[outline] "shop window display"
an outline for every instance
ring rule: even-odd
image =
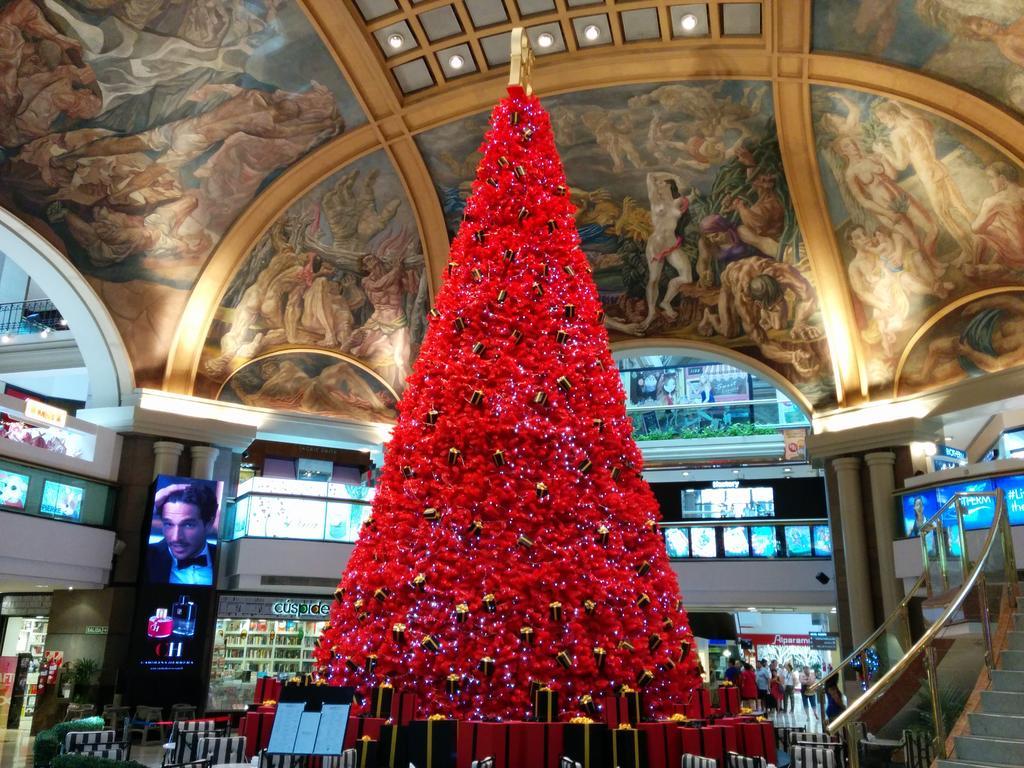
[[[325,627],[325,622],[311,621],[255,619],[217,619],[207,709],[213,711],[242,710],[253,701],[257,677],[265,675],[288,677],[312,671],[312,654],[315,641]]]

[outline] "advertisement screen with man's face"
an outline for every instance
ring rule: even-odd
[[[213,586],[216,572],[216,555],[223,483],[218,481],[158,475],[154,485],[151,526],[148,538],[145,562],[145,580],[154,584],[178,584],[200,586]]]

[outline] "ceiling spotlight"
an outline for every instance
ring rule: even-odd
[[[537,38],[537,43],[540,48],[550,48],[554,43],[554,36],[547,32],[540,33]]]
[[[738,475],[740,472],[741,471],[737,469],[733,469],[732,472],[734,475]]]
[[[601,35],[600,29],[595,24],[590,24],[583,29],[584,38],[590,41],[595,41],[599,39]]]
[[[747,608],[747,610],[752,613],[754,612],[758,612],[758,608],[753,606]]]
[[[954,440],[954,437],[949,435],[946,435],[944,438],[946,442]]]
[[[6,344],[10,343],[11,339],[10,335],[6,334],[3,334],[0,338],[0,343]]]
[[[387,39],[388,44],[391,48],[396,50],[402,48],[405,42],[405,39],[403,35],[399,33],[390,34]]]
[[[688,477],[689,476],[689,472],[687,471],[683,471],[682,474],[684,477]]]
[[[49,328],[45,328],[41,331],[40,336],[44,339],[48,337],[50,333],[50,329]]]
[[[784,469],[784,473],[791,473],[792,471],[792,469],[788,467],[787,467],[785,468]]]
[[[680,23],[683,30],[687,32],[693,31],[698,26],[698,18],[693,14],[687,14],[682,17]]]
[[[451,68],[456,70],[460,69],[464,66],[465,62],[464,58],[460,55],[456,54],[449,57],[449,64]]]

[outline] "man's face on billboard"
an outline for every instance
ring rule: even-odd
[[[181,560],[198,555],[206,544],[207,527],[201,516],[199,508],[193,504],[178,502],[169,502],[163,506],[161,514],[164,536],[170,552],[175,559]]]

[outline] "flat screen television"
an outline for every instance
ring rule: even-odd
[[[690,529],[691,545],[691,552],[693,557],[706,558],[713,558],[718,557],[716,537],[716,529],[713,527],[694,527]]]
[[[664,530],[666,549],[669,557],[675,559],[682,558],[686,558],[690,556],[690,541],[689,530],[685,528],[671,527]]]
[[[81,510],[84,494],[84,489],[80,487],[67,485],[49,480],[45,480],[40,502],[40,512],[45,515],[49,515],[63,519],[76,521],[80,519]]]
[[[814,555],[818,557],[832,557],[832,545],[830,529],[828,525],[815,525],[813,528],[813,547]]]
[[[749,530],[750,534],[750,549],[752,557],[769,558],[776,558],[779,554],[779,549],[775,526],[767,525],[769,526],[751,526]]]
[[[26,503],[28,489],[30,482],[29,476],[5,470],[0,470],[0,507],[24,511]]]
[[[723,549],[726,557],[750,557],[750,544],[747,526],[731,526],[723,529]]]
[[[811,557],[812,551],[811,530],[810,526],[798,525],[787,525],[784,529],[787,556],[792,557]]]

